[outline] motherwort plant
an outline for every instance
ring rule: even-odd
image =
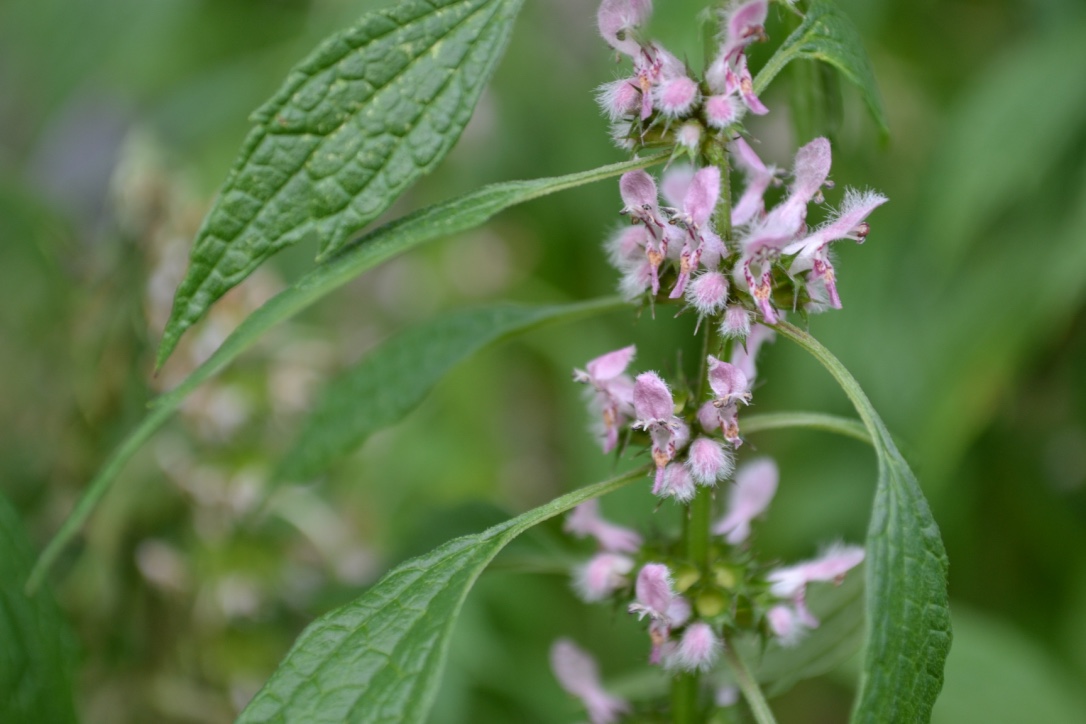
[[[732,0],[706,8],[715,37],[704,67],[693,67],[648,36],[652,0],[603,0],[596,15],[597,31],[622,62],[620,75],[597,92],[613,141],[629,160],[564,176],[494,184],[368,229],[413,182],[436,166],[460,136],[508,41],[523,0],[401,0],[331,37],[292,71],[278,93],[253,114],[254,127],[194,243],[187,273],[178,287],[157,359],[160,367],[211,306],[278,250],[308,239],[319,243],[317,266],[255,311],[179,386],[154,401],[144,420],[112,454],[28,577],[34,591],[128,460],[194,391],[274,326],[385,260],[427,242],[473,229],[510,206],[594,181],[617,178],[622,224],[605,242],[621,297],[536,307],[504,304],[456,311],[402,332],[366,355],[320,395],[293,445],[268,468],[266,485],[311,481],[379,429],[403,418],[450,369],[483,346],[533,327],[622,309],[651,319],[674,313],[696,314],[701,349],[695,377],[639,369],[635,346],[601,350],[573,376],[586,390],[594,434],[603,452],[645,461],[644,466],[572,492],[477,534],[461,537],[397,566],[357,598],[311,622],[238,721],[424,722],[434,704],[458,613],[475,580],[509,541],[540,522],[562,515],[569,534],[594,541],[597,550],[573,570],[573,588],[582,599],[638,620],[645,636],[641,666],[663,684],[618,688],[604,678],[591,655],[567,638],[555,642],[549,654],[557,683],[580,701],[593,724],[622,721],[724,722],[743,717],[740,692],[755,721],[773,721],[762,687],[812,674],[812,648],[838,646],[815,599],[846,579],[863,587],[864,645],[854,722],[926,722],[939,690],[950,641],[945,549],[917,481],[867,397],[845,367],[803,327],[812,314],[843,307],[831,254],[835,241],[866,241],[870,215],[888,200],[878,192],[848,188],[828,204],[832,149],[826,137],[804,137],[789,168],[776,168],[744,122],[754,116],[785,112],[762,101],[763,91],[785,69],[819,67],[819,79],[853,84],[879,124],[885,127],[875,81],[857,30],[830,0]],[[842,433],[870,442],[877,460],[873,508],[865,541],[829,542],[804,562],[778,561],[760,552],[756,534],[779,486],[778,465],[743,440],[751,432],[798,425]],[[860,420],[810,413],[752,413],[759,363],[765,345],[783,337],[813,355],[845,391]],[[679,507],[682,530],[635,531],[604,518],[596,499],[625,485],[642,485],[647,505]],[[751,62],[752,48],[768,41],[767,25],[785,28],[767,60]]]

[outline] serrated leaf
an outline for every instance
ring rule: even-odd
[[[503,338],[549,322],[567,321],[628,306],[621,299],[612,298],[583,303],[541,307],[520,306],[507,304],[459,311],[429,321],[400,333],[377,348],[325,389],[303,426],[300,436],[282,463],[278,477],[298,480],[318,474],[334,461],[359,446],[372,433],[399,420],[421,402],[429,392],[453,367],[485,346]]]
[[[80,498],[72,512],[42,553],[31,574],[28,588],[36,588],[64,546],[78,531],[129,459],[172,415],[188,395],[252,345],[266,331],[276,324],[289,318],[364,272],[393,257],[430,241],[479,226],[504,209],[553,193],[650,166],[665,159],[658,155],[558,177],[495,184],[459,197],[415,212],[372,231],[329,261],[319,266],[270,300],[241,323],[212,355],[175,388],[152,401],[152,409],[139,425],[112,453]]]
[[[0,494],[0,642],[0,721],[57,724],[76,721],[72,692],[73,646],[67,623],[49,592],[41,591],[31,598],[23,590],[34,558],[34,554],[18,515],[4,496]]]
[[[240,722],[337,722],[398,724],[425,721],[439,685],[453,628],[465,597],[484,568],[505,545],[522,532],[585,501],[606,494],[647,473],[643,468],[571,493],[480,534],[456,539],[433,551],[396,567],[359,599],[318,619],[303,632],[279,667],[238,718]]]
[[[884,137],[890,133],[871,63],[855,25],[831,0],[812,0],[801,24],[782,44],[754,79],[754,90],[759,95],[783,68],[793,60],[802,59],[815,60],[830,64],[859,89],[863,99]]]
[[[402,0],[389,8],[367,14],[353,27],[333,35],[291,71],[283,87],[251,117],[254,124],[217,199],[197,235],[186,276],[179,286],[158,354],[157,365],[162,366],[187,328],[204,315],[209,307],[276,251],[303,240],[319,239],[321,258],[342,249],[359,231],[383,212],[414,180],[433,169],[459,137],[506,44],[522,0]]]
[[[867,622],[866,647],[861,685],[852,722],[929,722],[932,709],[943,683],[943,671],[952,638],[947,591],[947,559],[939,531],[917,481],[873,407],[854,378],[827,349],[807,333],[785,322],[773,327],[812,354],[831,373],[849,397],[872,437],[878,460],[878,481],[866,542],[865,575]]]

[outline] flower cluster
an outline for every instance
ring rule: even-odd
[[[823,203],[832,161],[829,140],[817,137],[799,149],[788,173],[761,161],[741,124],[746,115],[769,112],[757,95],[745,52],[750,43],[764,39],[769,0],[737,1],[721,15],[720,47],[701,77],[643,32],[652,10],[651,0],[602,0],[597,17],[600,34],[612,48],[632,61],[632,74],[600,87],[599,98],[619,145],[632,151],[663,146],[691,162],[671,164],[659,180],[642,169],[624,174],[619,182],[623,216],[630,222],[607,240],[608,257],[621,274],[619,286],[627,300],[685,304],[706,324],[707,346],[696,385],[670,382],[654,371],[630,372],[637,350],[632,345],[601,355],[574,372],[574,380],[586,385],[594,432],[604,452],[643,451],[651,460],[652,495],[675,500],[687,514],[701,505],[703,523],[720,487],[726,510],[703,532],[709,539],[703,555],[692,558],[693,543],[659,534],[649,539],[603,518],[597,501],[582,504],[567,517],[565,530],[576,537],[595,539],[598,551],[573,571],[573,588],[584,601],[610,603],[646,622],[649,663],[670,671],[711,672],[735,635],[752,635],[790,647],[820,623],[807,606],[807,586],[820,582],[838,582],[865,557],[862,548],[836,543],[814,560],[786,567],[759,561],[750,544],[755,521],[765,513],[777,490],[779,473],[774,461],[763,456],[734,465],[741,446],[740,410],[751,403],[760,350],[776,336],[772,327],[792,311],[813,312],[841,306],[829,249],[834,240],[864,241],[870,230],[865,218],[887,199],[876,192],[847,190],[840,208],[823,212],[824,222],[812,228],[806,224],[810,205]],[[552,649],[552,665],[561,687],[581,700],[594,724],[615,721],[632,706],[602,688],[595,662],[572,643],[561,639]],[[720,686],[715,699],[722,707],[735,701],[735,692],[722,677],[708,677]]]
[[[762,456],[741,466],[729,491],[726,512],[711,528],[721,554],[709,580],[681,562],[661,563],[661,551],[644,543],[638,533],[601,519],[597,501],[582,504],[567,517],[566,530],[581,536],[592,535],[602,550],[574,573],[574,588],[586,602],[625,601],[628,612],[647,622],[649,645],[648,663],[673,671],[702,672],[713,670],[723,652],[725,633],[736,631],[741,610],[754,620],[746,628],[761,631],[785,648],[797,645],[819,622],[806,605],[807,587],[816,582],[840,584],[848,572],[864,560],[863,548],[833,543],[816,559],[789,566],[767,566],[750,558],[749,545],[753,522],[765,513],[778,488],[779,471],[774,460]],[[593,659],[564,639],[552,648],[552,667],[565,690],[582,700],[594,724],[616,721],[618,715],[630,709],[629,704],[602,689]],[[579,671],[591,671],[592,676],[576,676]],[[728,561],[744,561],[741,566]]]

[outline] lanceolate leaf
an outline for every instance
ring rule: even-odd
[[[927,722],[943,682],[943,669],[952,639],[946,583],[947,559],[939,532],[920,487],[876,412],[854,378],[826,348],[804,331],[784,322],[774,327],[812,354],[834,377],[848,395],[872,437],[877,454],[879,473],[875,498],[866,543],[865,577],[867,617],[867,640],[862,680],[853,722]]]
[[[320,618],[304,631],[271,678],[242,713],[238,722],[335,722],[404,724],[425,721],[440,681],[452,631],[466,595],[484,568],[504,546],[523,531],[580,503],[618,488],[648,472],[642,468],[602,483],[580,489],[482,533],[453,540],[430,553],[411,560],[397,567],[357,600]]]
[[[67,624],[48,590],[30,598],[24,591],[24,585],[33,560],[33,552],[16,512],[4,497],[0,494],[0,643],[0,722],[39,722],[45,724],[59,724],[76,721],[72,697],[72,675],[74,652]]]
[[[399,254],[433,240],[479,226],[504,209],[549,194],[618,175],[627,171],[646,167],[663,160],[663,156],[655,156],[559,177],[495,184],[446,202],[423,209],[374,230],[270,300],[240,324],[208,360],[190,374],[181,385],[154,400],[150,413],[113,453],[82,495],[73,511],[43,552],[31,574],[28,588],[35,588],[64,546],[77,532],[128,460],[170,417],[188,395],[248,348],[269,328],[297,313],[367,270]]]
[[[548,322],[565,321],[628,306],[620,299],[613,298],[575,304],[540,307],[505,305],[465,310],[442,316],[400,333],[380,346],[326,389],[304,425],[302,433],[281,466],[279,478],[300,479],[319,473],[335,460],[358,446],[372,433],[399,420],[422,401],[435,384],[457,364],[490,343]]]
[[[858,87],[868,108],[884,135],[888,134],[889,130],[872,68],[858,31],[848,17],[830,0],[812,0],[802,23],[782,44],[754,79],[755,93],[761,93],[773,79],[789,62],[799,59],[815,60],[831,64],[852,83]]]
[[[188,272],[178,290],[158,355],[161,367],[186,329],[198,320],[212,304],[279,249],[303,240],[319,240],[322,258],[344,247],[361,229],[385,210],[415,179],[433,169],[459,137],[504,48],[522,0],[400,0],[387,9],[368,14],[354,26],[331,37],[293,70],[278,93],[251,117],[255,123],[216,202],[196,237]]]

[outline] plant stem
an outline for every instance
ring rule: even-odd
[[[698,703],[699,673],[678,673],[673,677],[671,690],[672,706],[672,723],[677,724],[700,724],[698,713]]]
[[[738,684],[750,708],[755,721],[759,724],[776,724],[776,721],[770,709],[761,689],[749,668],[738,652],[730,642],[725,642],[724,655],[732,669]]]

